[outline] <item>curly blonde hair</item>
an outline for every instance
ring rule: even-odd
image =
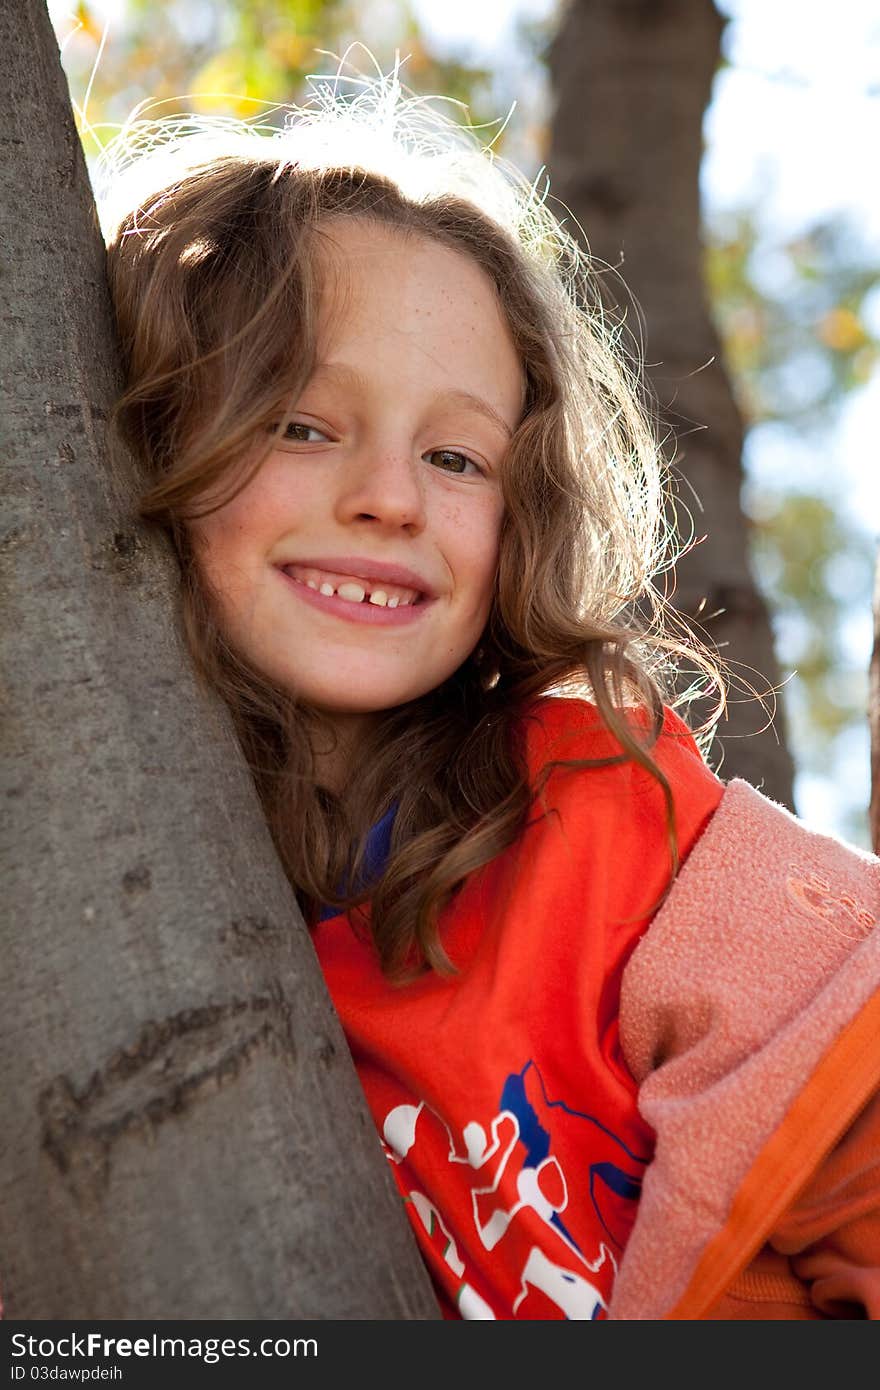
[[[468,875],[516,839],[541,788],[528,785],[522,749],[524,718],[537,697],[562,693],[591,699],[622,751],[658,777],[667,803],[673,877],[676,867],[672,792],[650,753],[683,660],[720,693],[718,669],[709,653],[676,623],[656,581],[673,563],[669,476],[635,352],[623,321],[604,308],[595,267],[548,205],[547,187],[531,183],[432,102],[403,93],[396,76],[378,80],[316,80],[309,100],[287,109],[283,129],[223,118],[136,122],[105,149],[92,176],[108,247],[109,276],[126,372],[116,423],[148,478],[140,513],[169,531],[181,563],[184,625],[198,670],[229,704],[280,856],[308,919],[325,903],[347,910],[371,934],[384,972],[399,981],[426,967],[450,970],[438,930],[438,914]],[[380,715],[358,750],[358,776],[338,795],[318,782],[312,751],[323,720],[292,693],[274,688],[227,644],[188,540],[187,522],[236,495],[265,459],[313,368],[318,294],[315,230],[329,217],[366,219],[441,243],[471,257],[493,284],[525,372],[526,402],[502,469],[504,517],[492,611],[475,653],[438,689]],[[395,805],[390,859],[377,883],[357,889],[369,827]],[[634,706],[649,710],[649,733],[628,715]]]

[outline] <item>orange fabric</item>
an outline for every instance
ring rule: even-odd
[[[808,1305],[829,1316],[880,1316],[880,1047],[880,993],[875,995],[837,1041],[757,1159],[735,1199],[727,1223],[707,1248],[684,1296],[668,1316],[675,1319],[743,1317],[818,1316]],[[735,1272],[745,1249],[766,1230],[767,1213],[776,1211],[767,1244],[741,1275]],[[777,1303],[803,1303],[805,1314],[771,1311]],[[829,1142],[834,1145],[829,1157],[819,1161]],[[857,1119],[838,1135],[854,1111]],[[729,1284],[726,1294],[716,1301],[716,1292]]]
[[[794,1273],[809,1285],[813,1302],[826,1315],[880,1319],[880,1093],[876,1093],[773,1233],[772,1244],[789,1257]]]
[[[739,1275],[713,1309],[704,1316],[708,1320],[816,1320],[822,1317],[811,1300],[808,1288],[795,1274],[788,1259],[768,1244],[761,1249],[746,1270]]]
[[[708,1315],[712,1319],[824,1318],[880,1319],[880,1095],[876,1093],[772,1233],[769,1242]]]

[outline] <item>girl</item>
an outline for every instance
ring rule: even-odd
[[[684,659],[720,686],[707,653],[673,635],[653,580],[669,563],[662,523],[667,484],[636,369],[585,262],[533,187],[389,80],[344,95],[327,83],[273,135],[202,122],[202,133],[148,127],[142,154],[127,135],[104,155],[109,272],[128,376],[117,422],[148,477],[141,513],[169,530],[181,562],[184,624],[198,669],[227,701],[343,1025],[390,1164],[446,1317],[476,1318],[808,1318],[880,1316],[880,861],[806,829],[743,782],[722,783],[673,703],[673,676]]]

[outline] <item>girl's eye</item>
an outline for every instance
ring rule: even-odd
[[[456,474],[464,474],[470,470],[480,473],[483,471],[473,460],[463,453],[454,450],[441,449],[428,452],[424,457],[435,466],[445,471]]]
[[[317,428],[300,421],[289,421],[280,437],[286,442],[301,442],[305,443],[324,442],[328,441],[327,435]]]

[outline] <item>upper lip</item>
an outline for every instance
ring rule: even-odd
[[[373,582],[382,582],[405,588],[417,590],[426,597],[434,597],[436,592],[424,577],[405,566],[366,558],[350,557],[323,557],[299,557],[284,561],[280,568],[298,567],[318,569],[364,579]]]

